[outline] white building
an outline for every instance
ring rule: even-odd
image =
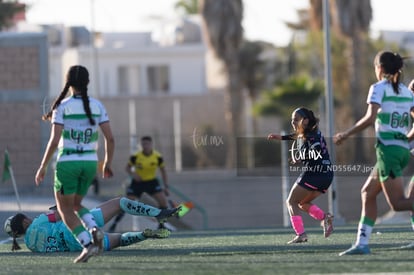
[[[103,97],[149,95],[194,95],[206,93],[210,85],[214,91],[224,86],[224,82],[219,73],[209,78],[212,74],[207,72],[209,66],[215,62],[211,54],[207,54],[207,48],[203,41],[198,17],[166,21],[161,24],[160,29],[153,32],[129,33],[97,33],[93,36],[85,27],[45,26],[36,28],[48,32],[50,45],[49,54],[50,88],[50,96],[54,97],[61,91],[64,85],[66,71],[71,65],[82,64],[89,69],[91,81],[88,92],[93,96]],[[94,44],[90,43],[93,37]]]
[[[389,43],[394,43],[407,50],[410,54],[410,55],[414,55],[414,32],[410,31],[380,31],[380,37],[385,41]]]

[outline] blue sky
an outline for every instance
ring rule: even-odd
[[[173,18],[176,14],[174,7],[175,0],[154,0],[150,1],[136,0],[19,0],[31,6],[27,14],[27,20],[31,23],[47,24],[52,23],[62,23],[68,25],[84,25],[91,28],[93,14],[95,29],[99,31],[149,31],[157,25],[157,18]],[[296,9],[308,6],[309,0],[244,0],[245,10],[243,25],[246,37],[251,40],[260,39],[282,46],[287,44],[291,36],[290,32],[284,25],[284,21],[297,21]],[[371,28],[374,32],[380,30],[395,30],[414,31],[414,25],[412,17],[414,6],[414,0],[395,0],[391,1],[381,0],[371,0],[374,16]],[[93,3],[94,9],[91,8]]]

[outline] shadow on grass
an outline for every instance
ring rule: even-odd
[[[216,230],[194,231],[185,231],[173,232],[172,235],[173,238],[204,237],[229,236],[243,236],[266,235],[290,235],[294,234],[292,227],[287,227],[285,228],[276,228],[254,229],[220,229]],[[374,230],[380,230],[384,233],[389,232],[405,232],[410,231],[410,226],[398,225],[393,226],[389,225],[374,226]],[[358,224],[354,224],[356,225],[351,225],[335,227],[334,233],[356,233]],[[306,232],[312,234],[320,234],[321,230],[321,227],[306,227]]]
[[[231,255],[254,254],[275,254],[298,253],[304,254],[308,253],[313,254],[317,251],[320,253],[329,253],[341,251],[341,249],[345,249],[349,246],[341,245],[310,245],[304,244],[302,245],[257,245],[259,246],[251,245],[239,245],[210,247],[186,248],[165,248],[161,249],[147,248],[143,250],[136,249],[122,250],[114,250],[113,256],[123,256],[126,254],[130,255],[131,253],[137,256],[142,255],[150,256],[148,255],[159,256],[161,255],[166,256],[182,256],[191,255],[208,256]]]

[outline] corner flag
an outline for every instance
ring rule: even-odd
[[[11,179],[11,175],[10,170],[11,165],[8,152],[6,148],[4,156],[4,158],[3,172],[2,177],[2,181],[3,183],[8,180]]]
[[[4,161],[2,178],[2,182],[4,182],[10,179],[11,179],[16,197],[19,210],[20,211],[21,211],[21,207],[20,200],[18,192],[17,187],[14,176],[13,171],[9,157],[9,155],[7,149],[5,150]]]
[[[190,210],[194,208],[194,204],[191,202],[185,202],[180,204],[179,203],[179,207],[181,207],[181,209],[178,214],[179,219],[180,218],[187,214]]]

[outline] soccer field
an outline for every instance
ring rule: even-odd
[[[399,247],[414,240],[410,225],[404,226],[377,226],[374,230],[370,245],[372,254],[360,256],[338,256],[338,253],[350,247],[355,239],[356,225],[337,228],[328,240],[323,237],[321,228],[307,228],[309,243],[288,245],[285,243],[293,237],[292,229],[213,230],[207,231],[189,231],[173,232],[169,239],[154,239],[105,253],[101,256],[91,258],[88,263],[75,264],[71,262],[79,253],[36,254],[29,252],[23,245],[23,250],[16,252],[10,252],[10,244],[0,244],[0,274],[148,274],[253,274],[306,274],[381,273],[403,273],[408,274],[414,271],[414,250],[400,250]]]

